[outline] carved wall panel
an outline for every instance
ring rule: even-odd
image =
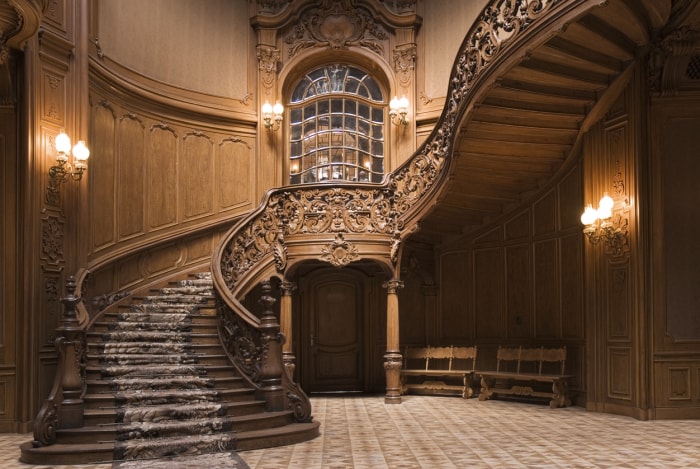
[[[558,244],[556,239],[537,241],[534,245],[534,285],[535,337],[545,339],[554,339],[560,337],[561,306],[559,297],[560,263],[557,253]]]
[[[697,200],[697,187],[700,176],[700,161],[696,150],[700,117],[672,119],[666,122],[663,135],[664,143],[664,152],[660,160],[662,174],[664,226],[663,231],[665,262],[667,269],[665,285],[666,297],[667,332],[676,340],[680,339],[700,341],[700,299],[697,294],[698,285],[697,281],[700,277],[700,250],[695,247],[700,236],[700,205],[696,203],[680,204],[684,200]]]
[[[552,234],[556,231],[558,216],[556,203],[557,201],[555,192],[550,192],[536,202],[533,207],[534,229],[533,235],[538,236],[548,234]]]
[[[585,336],[584,304],[583,291],[584,279],[582,269],[562,269],[560,277],[561,291],[561,309],[562,338],[583,340]],[[581,234],[578,229],[576,232],[560,238],[560,253],[562,266],[583,266],[583,254],[581,248],[583,242]]]
[[[424,345],[430,343],[427,334],[427,312],[425,295],[422,278],[416,275],[411,275],[402,278],[405,287],[398,290],[399,302],[400,320],[399,324],[400,330],[401,345]]]
[[[183,139],[182,161],[180,163],[180,182],[183,188],[182,207],[183,219],[187,220],[204,216],[214,214],[214,202],[216,190],[214,174],[215,170],[214,159],[213,142],[206,136],[200,133],[189,133]]]
[[[439,322],[439,332],[442,339],[446,343],[474,336],[473,323],[469,322],[470,317],[468,313],[471,296],[465,293],[471,287],[468,279],[470,278],[466,254],[462,252],[451,252],[441,257],[440,285],[442,291],[459,292],[463,294],[443,294],[441,298],[441,312]]]
[[[110,143],[109,147],[116,147],[118,159],[114,167],[115,173],[112,179],[117,180],[118,184],[116,188],[117,197],[116,204],[119,216],[117,220],[118,234],[117,241],[122,241],[147,232],[144,201],[147,187],[146,181],[147,171],[145,154],[146,144],[146,131],[144,123],[136,116],[128,114],[118,120],[118,140]],[[106,201],[114,201],[114,197],[106,194]],[[98,162],[91,165],[96,166]]]
[[[531,294],[533,284],[530,255],[531,251],[528,244],[519,244],[512,246],[506,246],[505,251],[506,273],[505,271],[506,287],[507,336],[511,338],[526,338],[531,336],[533,324]]]
[[[115,118],[113,110],[106,105],[95,108],[93,119],[93,126],[95,130],[92,133],[94,140],[90,143],[101,150],[94,153],[89,163],[90,179],[93,183],[92,195],[97,200],[102,201],[99,207],[94,207],[90,214],[92,229],[91,247],[96,250],[115,242],[116,228],[117,224],[116,220],[118,207],[129,207],[129,203],[115,204],[115,199],[123,200],[119,192],[123,187],[114,177],[117,172],[117,161],[115,149],[113,143],[115,139]],[[122,211],[119,216],[125,216]],[[126,215],[132,215],[128,211]]]
[[[476,249],[473,254],[474,258],[474,300],[475,322],[475,337],[486,339],[496,339],[504,336],[505,314],[505,302],[503,274],[503,259],[502,250],[498,248]],[[455,293],[462,294],[463,290],[456,290]]]
[[[632,313],[629,295],[630,295],[629,273],[627,264],[610,266],[609,273],[611,291],[608,297],[607,318],[608,340],[632,340],[631,334],[632,330]]]
[[[632,366],[632,352],[631,348],[624,347],[608,348],[608,397],[614,399],[630,401],[632,398],[633,369]]]
[[[146,204],[147,227],[151,230],[163,229],[176,224],[178,216],[178,168],[177,164],[178,148],[178,136],[174,129],[166,124],[157,124],[151,126],[148,132],[149,145],[146,155],[146,169],[147,185],[145,194]]]
[[[219,164],[217,173],[220,175],[219,184],[220,207],[224,210],[232,209],[250,202],[250,182],[253,177],[252,171],[253,165],[250,158],[252,151],[250,144],[240,138],[230,137],[222,140],[219,145]]]

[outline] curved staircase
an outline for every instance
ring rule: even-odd
[[[266,412],[266,403],[231,364],[219,338],[214,297],[210,275],[206,272],[175,283],[104,314],[87,330],[87,351],[84,425],[80,428],[56,430],[56,444],[36,447],[29,443],[22,446],[22,462],[62,464],[165,458],[245,450],[305,441],[319,435],[319,422],[295,422],[292,410]]]

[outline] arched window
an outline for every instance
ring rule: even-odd
[[[364,182],[380,182],[384,173],[384,99],[377,81],[365,71],[352,66],[335,64],[321,67],[306,74],[294,88],[289,108],[290,152],[290,184],[318,182],[328,180],[340,180]]]

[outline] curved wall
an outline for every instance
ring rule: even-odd
[[[248,21],[247,2],[224,0],[148,0],[99,0],[97,9],[100,46],[104,54],[119,64],[156,81],[193,91],[229,98],[242,98],[249,92],[247,51],[252,50],[250,39],[251,30]]]

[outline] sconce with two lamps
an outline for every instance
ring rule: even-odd
[[[273,106],[269,102],[265,102],[262,107],[262,112],[263,124],[266,129],[273,131],[275,131],[279,128],[283,118],[284,107],[281,103],[277,102]]]
[[[80,181],[84,173],[87,169],[87,159],[89,158],[90,152],[84,141],[81,140],[71,148],[71,141],[67,134],[62,130],[55,139],[55,146],[57,153],[56,160],[57,164],[49,168],[50,183],[49,188],[50,192],[58,193],[58,189],[60,185],[70,179],[76,181]],[[69,155],[73,155],[74,163],[69,162]]]
[[[398,98],[395,96],[391,100],[389,104],[389,113],[391,121],[394,125],[399,126],[407,126],[407,121],[406,116],[408,112],[409,103],[407,97]]]
[[[600,199],[598,209],[594,209],[592,204],[588,204],[581,216],[581,221],[584,226],[583,232],[591,244],[595,245],[602,241],[610,249],[617,254],[621,253],[623,247],[626,243],[627,230],[626,227],[626,221],[618,217],[618,220],[613,220],[613,208],[615,204],[614,200],[607,193]]]

